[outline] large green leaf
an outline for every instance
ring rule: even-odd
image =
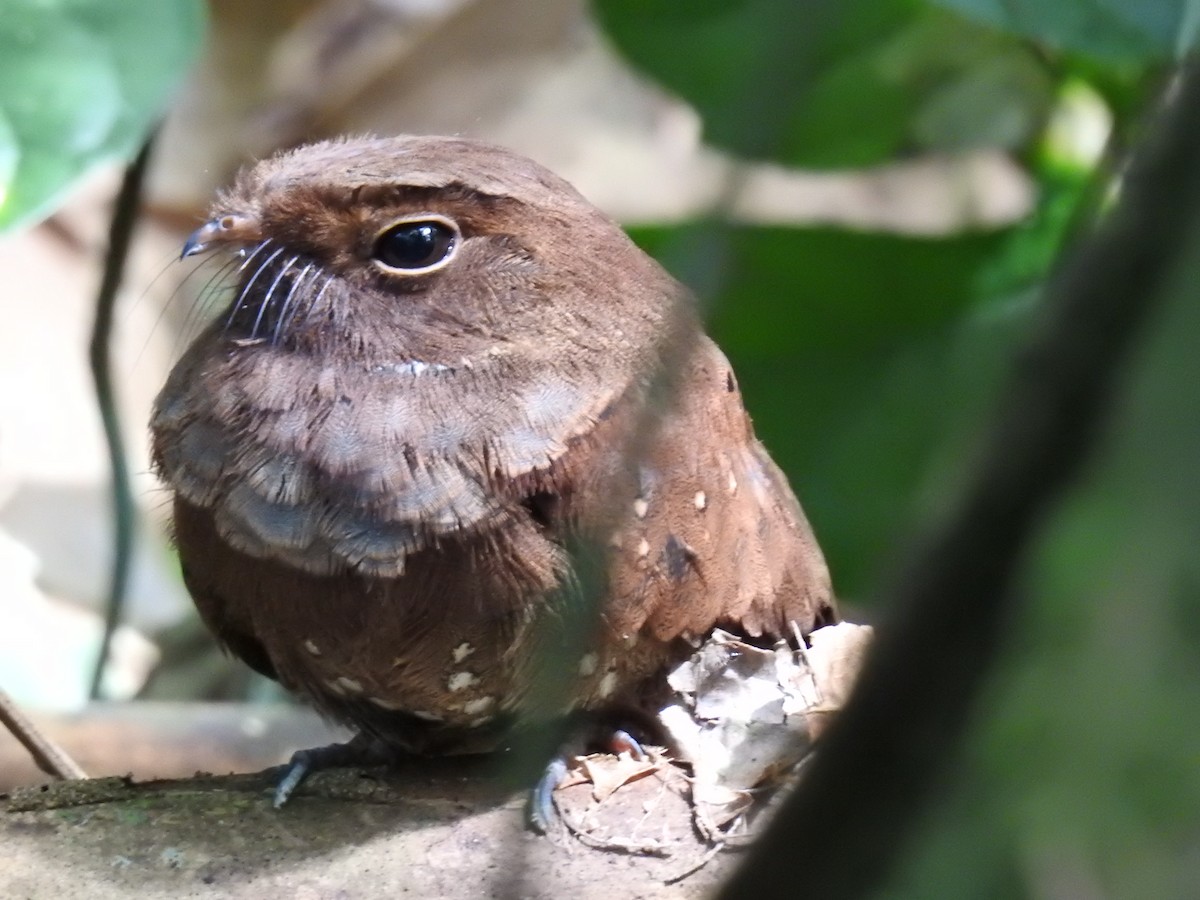
[[[73,181],[98,162],[132,156],[159,114],[167,96],[198,50],[205,20],[202,0],[0,0],[0,232],[46,215]]]
[[[1022,146],[1038,129],[1051,98],[1051,79],[1044,64],[1024,45],[998,32],[912,0],[744,0],[682,4],[658,0],[596,0],[596,10],[611,38],[630,60],[699,109],[708,141],[740,154],[805,166],[848,167],[878,163],[908,149],[960,149],[978,145]]]
[[[980,20],[1060,48],[1115,60],[1143,61],[1169,58],[1194,45],[1200,21],[1200,4],[1195,0],[1055,0],[934,0],[940,4]]]

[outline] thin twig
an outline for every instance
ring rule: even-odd
[[[998,655],[1006,623],[1017,603],[1011,586],[1036,531],[1095,447],[1125,364],[1150,316],[1162,303],[1169,278],[1195,233],[1200,211],[1200,66],[1191,64],[1156,130],[1140,148],[1123,186],[1123,196],[1097,233],[1082,242],[1048,287],[1043,320],[1019,359],[973,478],[949,516],[920,549],[884,599],[890,613],[852,699],[825,737],[807,776],[721,894],[727,898],[795,896],[799,884],[806,896],[829,898],[861,897],[878,887],[901,854],[944,771],[957,755],[977,694]]]
[[[99,698],[113,636],[121,620],[129,576],[135,515],[129,472],[122,439],[110,359],[113,313],[139,208],[143,182],[153,143],[152,134],[143,145],[134,161],[126,168],[110,222],[109,239],[102,278],[96,301],[96,312],[89,349],[89,359],[110,460],[112,475],[113,518],[115,533],[110,585],[106,603],[105,627],[90,687],[91,699]]]
[[[20,711],[9,695],[0,688],[0,721],[29,752],[40,770],[61,780],[83,779],[88,776],[69,755],[50,739],[41,733]]]
[[[680,883],[705,867],[718,855],[725,850],[727,845],[723,842],[717,842],[710,846],[704,854],[681,871],[663,880],[663,884],[670,885]]]

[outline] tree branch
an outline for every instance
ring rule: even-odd
[[[128,468],[120,428],[110,358],[113,311],[139,209],[141,190],[154,139],[152,134],[126,170],[113,210],[103,273],[96,303],[96,312],[89,348],[89,359],[110,460],[113,482],[112,494],[114,507],[114,551],[103,636],[90,687],[90,698],[98,699],[113,635],[120,621],[129,574],[135,514]]]
[[[21,712],[6,692],[0,689],[0,723],[6,727],[29,752],[40,770],[52,776],[65,780],[87,778],[86,774],[65,751],[39,731]]]

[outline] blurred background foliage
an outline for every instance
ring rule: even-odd
[[[0,0],[0,232],[48,215],[67,189],[97,163],[132,157],[142,143],[153,120],[159,117],[170,93],[195,59],[203,33],[205,7],[197,0]]]
[[[790,476],[821,538],[839,589],[855,614],[869,617],[898,558],[972,465],[973,443],[1019,339],[1037,320],[1040,286],[1053,265],[1118,192],[1122,159],[1138,143],[1175,60],[1194,43],[1200,10],[1195,0],[942,0],[595,0],[590,9],[609,43],[637,72],[698,112],[704,143],[740,163],[721,169],[704,201],[664,216],[628,215],[634,237],[699,292],[715,336],[734,362],[761,437]],[[1194,337],[1200,329],[1192,285],[1200,268],[1200,242],[1193,241],[1166,314],[1144,345],[1098,461],[1043,537],[1028,570],[1003,669],[993,679],[964,760],[887,896],[1186,897],[1200,885],[1200,582],[1199,392]],[[28,223],[49,211],[70,180],[106,157],[131,155],[199,43],[203,9],[196,1],[0,0],[0,229]],[[836,221],[780,222],[742,209],[750,164],[776,171],[863,172],[925,158],[952,159],[977,151],[997,152],[1020,168],[1033,187],[1028,208],[1002,222],[976,215],[937,229]],[[272,120],[273,145],[330,128],[330,111],[317,105]],[[472,4],[445,3],[451,17]]]

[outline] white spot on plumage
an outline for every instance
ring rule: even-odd
[[[640,519],[645,518],[648,511],[648,503],[644,498],[638,497],[633,504],[633,509],[636,516]]]
[[[471,715],[478,715],[488,711],[495,705],[495,698],[491,696],[485,696],[467,702],[462,708],[464,713]]]
[[[312,656],[320,656],[321,652],[318,646],[310,639],[306,639],[304,643],[304,647]]]
[[[736,478],[731,471],[728,476],[728,489],[731,494],[736,494],[738,487],[738,483]]]
[[[648,541],[644,538],[639,541],[637,549],[637,553],[639,557],[644,557],[648,556],[650,549]]]
[[[697,491],[694,497],[694,504],[696,509],[701,511],[705,509],[707,504],[707,499],[704,491]]]
[[[456,692],[467,689],[477,683],[479,679],[474,673],[467,671],[461,671],[451,675],[447,683],[448,690],[452,692]]]
[[[431,711],[421,710],[411,710],[411,715],[420,719],[431,722],[443,722],[444,718],[440,715]]]
[[[579,674],[586,677],[591,675],[596,671],[598,659],[596,653],[587,653],[581,658],[579,666]]]
[[[609,671],[604,675],[599,684],[598,689],[599,697],[606,698],[612,695],[616,688],[617,682],[617,674],[613,671]]]
[[[403,708],[401,705],[388,701],[378,697],[368,697],[368,702],[382,709],[390,711],[397,711]]]
[[[452,370],[449,366],[439,363],[432,363],[419,360],[404,361],[374,366],[373,371],[380,373],[410,375],[417,376],[425,373],[438,374]]]
[[[454,663],[459,663],[475,652],[475,648],[468,642],[464,641],[454,648],[451,653]]]
[[[340,676],[337,680],[338,684],[347,691],[353,693],[362,693],[363,689],[361,682],[345,676]]]

